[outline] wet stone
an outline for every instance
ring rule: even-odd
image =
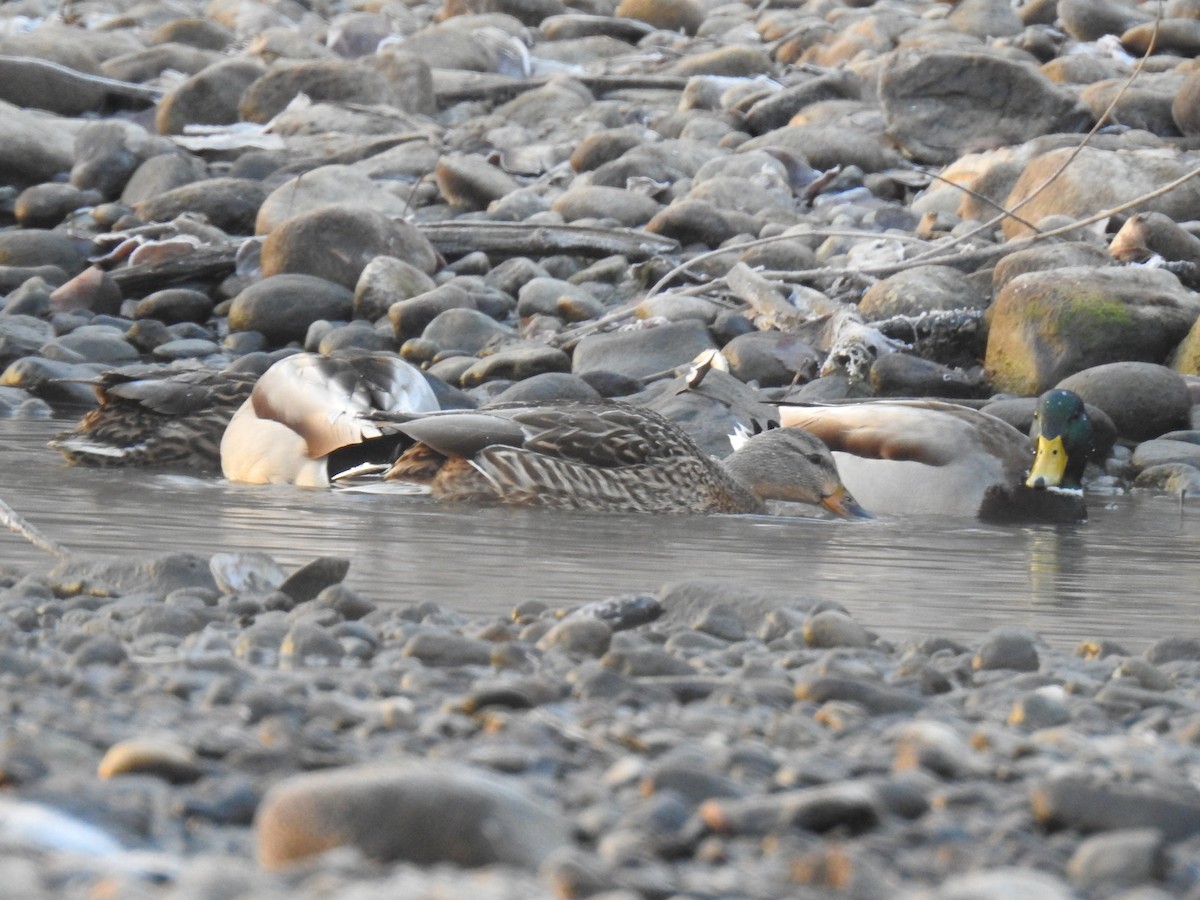
[[[1067,883],[1063,880],[1031,868],[1005,867],[997,870],[964,875],[946,880],[934,896],[950,898],[959,897],[969,897],[975,900],[1004,900],[1004,898],[1021,897],[1027,900],[1071,900],[1075,896]]]
[[[972,659],[972,667],[977,670],[1011,669],[1021,671],[1037,671],[1040,662],[1038,652],[1028,633],[1019,630],[999,629],[992,632],[975,653]]]
[[[752,834],[763,828],[773,830],[778,827],[795,827],[821,833],[841,828],[851,833],[860,833],[875,827],[879,823],[882,811],[877,798],[870,790],[860,785],[848,782],[795,791],[781,792],[768,799],[758,798],[747,800],[711,800],[702,805],[700,813],[707,825],[717,831]]]
[[[1085,890],[1121,885],[1132,886],[1161,879],[1165,871],[1165,844],[1162,833],[1152,828],[1112,831],[1086,839],[1076,849],[1067,865],[1067,872],[1073,884]]]
[[[85,192],[71,185],[52,183],[29,187],[17,197],[13,207],[13,214],[18,223],[24,228],[52,228],[60,223],[71,213],[81,207],[99,202],[100,196],[97,192]]]
[[[1193,661],[1200,660],[1200,638],[1195,638],[1180,636],[1173,636],[1160,639],[1152,644],[1144,653],[1145,660],[1154,665],[1161,665],[1177,661]]]
[[[518,346],[510,347],[491,353],[474,363],[461,374],[460,381],[463,387],[473,387],[497,379],[519,381],[546,373],[570,371],[571,360],[562,350],[539,343],[529,342]]]
[[[239,121],[239,100],[244,91],[265,73],[266,69],[256,61],[244,59],[228,59],[215,62],[172,88],[159,103],[154,124],[160,134],[182,134],[187,126],[196,124],[211,125],[230,124]]]
[[[213,225],[229,234],[240,235],[252,234],[257,213],[267,194],[266,189],[262,183],[251,179],[220,177],[191,182],[142,201],[136,205],[137,214],[146,222],[167,222],[184,213],[195,213],[203,216]]]
[[[697,631],[729,642],[744,640],[747,636],[746,628],[742,619],[735,610],[727,606],[717,604],[703,611],[692,623],[692,627]]]
[[[558,649],[573,655],[596,657],[602,656],[608,651],[612,636],[612,629],[604,622],[596,618],[574,617],[555,624],[538,642],[537,646],[542,650]]]
[[[381,861],[405,860],[427,865],[443,861],[471,867],[499,863],[534,868],[568,841],[566,823],[558,814],[537,803],[517,786],[462,767],[443,765],[351,769],[297,776],[276,786],[264,799],[255,822],[260,863],[272,870],[341,845],[354,846],[369,858]],[[443,814],[450,809],[456,810],[453,816]]]
[[[838,647],[867,647],[871,642],[870,634],[849,616],[835,610],[824,610],[814,614],[804,623],[803,630],[804,639],[809,646],[821,648]]]
[[[0,138],[0,168],[9,173],[9,182],[20,188],[55,180],[71,170],[74,159],[75,140],[72,131],[38,113],[0,100],[0,113],[4,116],[6,127]]]
[[[491,646],[484,642],[445,632],[431,631],[422,631],[413,636],[404,646],[405,655],[414,657],[426,666],[451,667],[478,665],[487,665],[491,657]]]
[[[156,607],[152,606],[145,609],[134,618],[133,631],[134,635],[163,634],[184,637],[197,631],[204,626],[206,619],[196,611],[174,607],[164,606]]]
[[[476,309],[477,301],[463,288],[454,284],[446,284],[406,299],[400,299],[390,305],[387,314],[397,340],[403,341],[422,336],[424,331],[440,314],[453,309]]]
[[[641,649],[626,649],[614,648],[603,656],[600,663],[620,674],[633,678],[674,675],[690,675],[696,672],[688,662],[663,651],[651,648]]]
[[[484,209],[517,189],[518,182],[482,157],[475,155],[443,157],[438,163],[434,173],[439,190],[451,205],[470,209]]]
[[[303,340],[310,325],[318,319],[347,319],[352,311],[353,293],[345,287],[310,275],[300,274],[283,274],[266,278],[251,285],[235,297],[229,312],[229,326],[234,331],[258,331],[273,344],[282,344],[292,340]]]
[[[641,786],[643,793],[671,792],[681,797],[689,804],[697,804],[713,798],[738,798],[746,795],[746,790],[734,780],[716,773],[703,771],[694,765],[680,764],[666,764],[657,767],[642,780]]]
[[[116,743],[108,749],[100,763],[98,771],[99,777],[107,779],[125,775],[146,774],[175,784],[195,782],[202,774],[201,766],[194,752],[186,746],[169,740],[149,738],[132,738]]]
[[[206,339],[181,339],[168,341],[153,348],[152,355],[157,359],[170,362],[188,359],[199,359],[211,357],[220,353],[221,349],[217,343]]]
[[[305,602],[314,598],[328,588],[339,584],[345,579],[350,567],[350,560],[342,557],[319,557],[299,568],[278,585],[278,589],[299,603]]]
[[[85,245],[60,232],[41,229],[22,229],[0,233],[0,266],[28,267],[55,266],[72,276],[85,269],[87,249]]]
[[[873,714],[912,713],[926,705],[922,698],[882,685],[873,685],[868,682],[830,676],[798,680],[795,689],[795,698],[821,704],[840,701],[853,703]]]
[[[602,397],[590,384],[580,377],[563,372],[545,372],[523,379],[507,388],[493,399],[495,403],[511,402],[538,403],[568,400],[599,401]]]
[[[894,769],[899,772],[922,770],[948,780],[968,778],[979,773],[984,767],[978,755],[962,737],[953,729],[934,722],[925,722],[902,728],[897,735]]]
[[[344,647],[324,628],[310,624],[300,623],[289,629],[280,643],[279,650],[281,657],[290,658],[298,664],[307,664],[318,663],[322,665],[336,664],[344,655]]]
[[[156,319],[166,324],[181,322],[204,322],[211,316],[214,304],[208,295],[200,291],[182,288],[159,290],[138,301],[133,317],[140,319]]]
[[[644,377],[666,371],[688,363],[703,350],[714,348],[714,343],[700,322],[681,322],[656,328],[589,336],[580,341],[573,354],[572,371],[583,376],[600,370],[633,377]]]
[[[176,153],[161,153],[148,158],[137,167],[126,180],[119,196],[123,204],[134,205],[151,199],[172,190],[203,179],[205,172],[203,163],[197,158]]]
[[[112,666],[122,664],[127,658],[127,653],[121,642],[109,635],[98,635],[87,640],[78,647],[71,656],[71,663],[74,667],[81,668],[92,666]]]
[[[1051,827],[1069,827],[1088,833],[1143,827],[1156,829],[1169,839],[1176,840],[1194,835],[1200,828],[1200,797],[1193,791],[1182,793],[1151,785],[1138,785],[1096,780],[1074,775],[1061,775],[1047,780],[1034,788],[1030,795],[1034,815],[1039,821]]]
[[[323,207],[291,218],[272,229],[262,249],[262,271],[267,276],[289,273],[311,275],[353,289],[370,261],[379,256],[389,256],[404,260],[428,274],[436,268],[436,253],[421,233],[407,223],[392,219],[379,212],[338,205]]]
[[[377,256],[368,263],[361,273],[355,286],[354,311],[356,316],[374,321],[388,314],[389,307],[394,303],[435,289],[436,285],[426,273],[411,263],[395,257]]]
[[[1033,729],[1056,727],[1069,721],[1069,712],[1066,705],[1061,699],[1046,692],[1036,691],[1020,697],[1014,704],[1009,718],[1010,723]]]
[[[437,314],[422,331],[421,338],[439,347],[477,354],[489,345],[516,337],[515,332],[484,313],[472,308],[460,307],[447,309]]]
[[[283,110],[298,94],[303,93],[314,101],[333,101],[366,104],[388,103],[397,100],[385,76],[367,66],[356,62],[337,60],[316,60],[294,63],[274,68],[252,83],[241,95],[238,107],[239,118],[250,122],[265,123]]]

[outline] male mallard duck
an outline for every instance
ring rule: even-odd
[[[391,353],[361,353],[335,356],[301,353],[286,357],[267,369],[230,421],[219,444],[222,472],[231,481],[256,484],[291,483],[308,487],[328,487],[333,476],[366,462],[390,462],[391,446],[366,446],[386,434],[372,416],[379,413],[406,413],[438,410],[439,402],[421,372]]]
[[[816,504],[842,517],[867,515],[844,488],[829,450],[812,435],[795,429],[770,431],[748,438],[740,448],[719,463],[703,453],[683,430],[653,411],[618,402],[499,406],[472,411],[448,411],[397,422],[393,427],[417,442],[402,455],[385,477],[429,484],[434,498],[455,501],[488,502],[579,510],[648,513],[763,513],[767,499]]]
[[[50,446],[60,451],[71,464],[98,467],[176,465],[209,470],[219,468],[219,442],[231,415],[250,393],[259,373],[230,370],[167,368],[147,371],[134,369],[115,370],[102,374],[92,383],[100,405],[89,411],[71,431],[63,432],[50,441]]]
[[[1082,521],[1087,515],[1082,499],[1023,488],[1033,457],[1029,438],[1011,425],[987,413],[945,402],[921,400],[882,400],[831,406],[780,406],[782,426],[802,428],[816,434],[830,447],[848,488],[874,511],[889,514],[941,515],[977,517],[995,521],[1042,520],[1056,522]]]
[[[1035,414],[1034,426],[1037,439],[1036,455],[1025,483],[1030,488],[1054,487],[1072,490],[1082,490],[1081,480],[1088,461],[1094,454],[1096,440],[1094,428],[1081,398],[1071,390],[1056,389],[1044,393],[1039,399]]]

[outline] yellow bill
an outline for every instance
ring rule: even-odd
[[[1043,435],[1038,438],[1037,450],[1033,464],[1025,483],[1028,488],[1057,487],[1061,485],[1067,463],[1067,456],[1061,435],[1049,440]]]

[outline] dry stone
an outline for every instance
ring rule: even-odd
[[[921,51],[898,51],[886,63],[880,75],[879,94],[890,133],[909,156],[926,163],[943,164],[980,145],[1017,143],[1053,131],[1081,131],[1089,125],[1089,116],[1075,98],[1028,65],[983,52]]]

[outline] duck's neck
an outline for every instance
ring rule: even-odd
[[[753,474],[745,464],[747,460],[745,454],[735,453],[720,461],[718,465],[721,473],[724,477],[718,491],[729,507],[722,506],[721,511],[744,513],[766,513],[766,503],[747,486]]]

